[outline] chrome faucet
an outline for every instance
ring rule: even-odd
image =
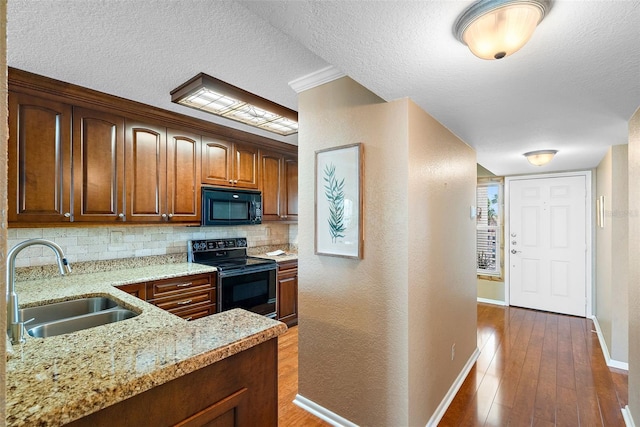
[[[7,332],[13,344],[21,343],[25,342],[24,333],[24,324],[28,322],[20,321],[18,303],[18,297],[15,288],[15,259],[19,252],[30,246],[37,245],[42,245],[50,248],[55,252],[59,269],[61,276],[71,272],[71,268],[60,246],[51,241],[43,239],[31,239],[22,242],[16,245],[8,252],[6,260],[7,309]]]

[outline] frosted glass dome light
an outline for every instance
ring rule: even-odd
[[[459,16],[454,26],[454,33],[457,39],[468,46],[472,53],[480,58],[490,60],[503,58],[516,52],[526,44],[533,34],[537,26],[545,16],[550,7],[551,0],[480,0],[469,7]]]

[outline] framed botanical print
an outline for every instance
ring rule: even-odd
[[[363,143],[358,143],[316,151],[315,156],[315,254],[361,259],[363,255],[363,197],[362,193],[363,179]]]

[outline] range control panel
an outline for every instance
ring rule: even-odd
[[[217,239],[195,240],[190,240],[188,243],[188,253],[197,253],[208,252],[227,249],[240,248],[247,248],[247,238],[231,238],[229,239]]]

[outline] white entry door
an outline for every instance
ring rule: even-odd
[[[562,177],[515,180],[510,181],[509,198],[509,234],[507,238],[509,254],[510,296],[510,305],[586,317],[587,243],[586,176],[563,176]]]

